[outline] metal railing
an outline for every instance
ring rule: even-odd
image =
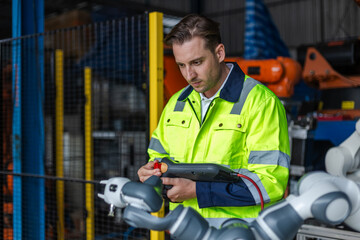
[[[143,230],[135,230],[124,223],[107,216],[108,207],[102,200],[97,198],[97,193],[102,191],[99,180],[117,176],[127,177],[134,181],[138,180],[136,175],[137,169],[147,161],[146,149],[148,142],[148,57],[149,51],[148,14],[65,29],[0,41],[0,128],[1,136],[0,157],[0,183],[2,188],[0,196],[0,239],[141,239],[148,238],[150,232]]]

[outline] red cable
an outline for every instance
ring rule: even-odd
[[[263,196],[258,186],[252,179],[245,175],[241,174],[237,174],[238,177],[240,177],[244,178],[248,180],[254,185],[258,192],[260,199],[261,205],[261,209],[262,211],[264,207],[264,203]]]

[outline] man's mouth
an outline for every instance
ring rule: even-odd
[[[193,81],[195,82],[191,82],[191,85],[194,87],[198,87],[201,83],[201,81]]]

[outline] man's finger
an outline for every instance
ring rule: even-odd
[[[161,179],[164,185],[172,185],[176,184],[177,180],[177,178],[173,178],[163,177]]]
[[[160,176],[161,176],[162,173],[161,173],[160,169],[154,169],[154,162],[152,161],[150,162],[149,162],[140,168],[137,173],[141,182],[143,182],[151,176],[153,175]]]

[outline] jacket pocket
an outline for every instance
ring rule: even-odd
[[[222,115],[215,119],[212,124],[212,135],[210,139],[208,159],[214,159],[216,163],[228,165],[233,169],[238,169],[243,165],[242,161],[246,155],[246,136],[247,122],[245,117],[241,115],[235,115],[225,114],[227,115]]]
[[[247,125],[245,119],[245,117],[237,115],[221,115],[219,118],[214,121],[214,125],[213,129],[216,131],[230,130],[238,132],[246,132],[246,129]]]
[[[170,157],[172,157],[176,160],[180,161],[184,161],[185,153],[189,147],[187,145],[188,141],[188,137],[190,133],[190,124],[193,116],[189,113],[179,112],[174,112],[169,114],[165,120],[166,132],[166,139],[169,145],[169,151]]]

